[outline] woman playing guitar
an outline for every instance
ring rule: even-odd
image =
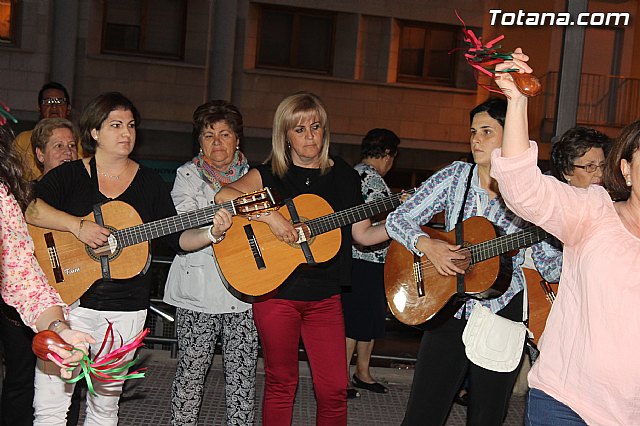
[[[140,116],[132,102],[120,93],[113,92],[100,95],[89,102],[80,119],[81,139],[85,154],[93,155],[84,159],[62,164],[45,175],[36,185],[36,200],[30,204],[27,213],[28,222],[39,227],[71,232],[82,242],[93,248],[104,246],[112,232],[107,228],[82,218],[92,212],[95,204],[113,200],[123,201],[131,205],[145,222],[177,215],[168,188],[157,173],[138,164],[129,157],[135,145]],[[127,280],[98,280],[80,299],[80,304],[70,311],[69,322],[73,328],[90,333],[98,343],[91,348],[92,355],[98,351],[109,322],[126,342],[138,334],[144,326],[149,299],[149,281],[143,274]],[[35,384],[35,424],[64,422],[73,387],[56,378],[37,370]],[[122,382],[95,382],[96,397],[87,393],[87,424],[116,425],[118,421],[118,402],[122,388]],[[192,229],[162,238],[176,250],[195,250],[211,243],[211,239],[219,238],[231,224],[231,215],[222,208],[215,215],[213,226],[208,229]]]
[[[419,227],[429,222],[436,213],[444,212],[446,232],[454,228],[462,211],[462,219],[478,216],[483,216],[493,223],[502,234],[510,234],[524,229],[528,224],[507,209],[499,193],[497,183],[490,176],[491,152],[502,145],[503,127],[507,104],[502,99],[491,99],[475,107],[470,114],[471,127],[470,146],[475,164],[455,162],[436,173],[423,183],[415,194],[387,217],[386,227],[390,236],[418,255],[427,257],[440,275],[464,274],[464,270],[457,263],[465,257],[455,251],[460,247],[437,239],[432,239]],[[510,396],[519,368],[510,373],[497,373],[478,366],[468,360],[461,337],[474,301],[468,300],[455,314],[438,325],[425,331],[420,346],[414,378],[403,425],[444,425],[455,396],[468,372],[469,379],[468,424],[498,425],[502,423]],[[508,289],[499,297],[481,302],[499,315],[515,321],[522,321],[522,291],[525,285],[521,266],[524,261],[523,249],[512,259],[513,275]],[[552,247],[543,243],[533,245],[533,257],[537,266],[549,281],[557,280],[560,258]],[[468,184],[468,194],[464,199]]]
[[[339,254],[332,260],[317,266],[304,265],[291,274],[282,285],[275,297],[253,305],[254,318],[262,345],[266,372],[262,419],[265,426],[291,424],[293,406],[298,380],[298,346],[301,335],[311,364],[315,394],[317,399],[317,425],[338,426],[347,423],[347,382],[344,372],[346,361],[345,335],[340,297],[341,285],[349,285],[351,269],[351,237],[362,245],[373,245],[389,239],[383,226],[372,226],[369,218],[341,228],[342,238]],[[229,200],[246,191],[268,185],[286,198],[304,194],[315,194],[325,198],[332,208],[339,210],[362,204],[360,180],[356,172],[340,158],[329,156],[330,137],[327,113],[323,103],[316,95],[304,91],[285,98],[277,108],[273,122],[272,150],[268,163],[252,169],[240,179],[222,188],[215,197],[217,202]],[[285,243],[294,244],[300,238],[294,226],[277,211],[257,219],[267,223],[276,237]]]

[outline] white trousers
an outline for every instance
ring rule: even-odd
[[[143,329],[147,314],[146,310],[125,312],[115,311],[99,311],[80,307],[71,310],[68,318],[72,328],[89,334],[98,342],[90,347],[92,358],[102,345],[108,325],[107,319],[113,324],[114,338],[114,344],[112,350],[120,347],[120,335],[125,344],[131,340]],[[35,383],[35,396],[34,401],[35,417],[34,426],[47,425],[65,426],[67,413],[75,385],[65,383],[59,376],[49,375],[36,366]],[[116,426],[118,422],[119,399],[122,392],[123,382],[101,382],[96,379],[92,380],[96,395],[87,392],[87,397],[85,426]],[[127,358],[132,359],[135,353],[129,353]],[[105,355],[104,349],[101,355]]]

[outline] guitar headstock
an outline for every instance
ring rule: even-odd
[[[279,209],[284,203],[283,199],[276,193],[272,191],[268,186],[260,190],[245,194],[233,200],[236,214],[245,216],[268,212]]]

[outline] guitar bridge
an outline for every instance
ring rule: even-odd
[[[56,283],[60,283],[64,281],[64,278],[60,264],[56,246],[52,233],[45,233],[44,237],[46,244],[50,263],[55,277]]]
[[[266,265],[260,249],[257,242],[252,226],[248,224],[244,226],[244,230],[253,256],[256,263],[257,269],[262,270],[266,268]]]
[[[425,296],[423,275],[422,270],[422,265],[420,256],[414,254],[413,270],[414,278],[416,284],[418,296],[423,297]]]

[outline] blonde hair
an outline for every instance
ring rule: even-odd
[[[266,162],[271,162],[273,173],[281,179],[285,176],[292,161],[290,144],[286,134],[295,127],[305,118],[316,116],[323,130],[323,137],[322,146],[319,158],[321,174],[325,174],[330,170],[329,152],[330,134],[327,113],[323,102],[317,95],[307,92],[299,92],[285,98],[278,106],[274,116],[272,135],[272,150]]]

